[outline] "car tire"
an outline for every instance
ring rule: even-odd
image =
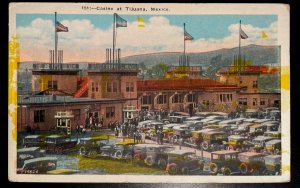
[[[79,153],[81,156],[85,156],[86,155],[86,151],[84,147],[82,147],[79,149]]]
[[[181,171],[183,175],[189,175],[189,169],[187,167],[183,167]]]
[[[169,175],[177,175],[178,174],[178,170],[177,165],[173,163],[174,164],[170,164],[168,171]]]
[[[97,153],[97,151],[96,150],[92,150],[88,153],[89,157],[94,158],[96,157]]]
[[[223,171],[223,175],[226,175],[227,176],[231,175],[231,169],[227,167],[225,167]]]
[[[204,141],[202,144],[202,149],[206,151],[209,149],[209,145],[207,141]]]
[[[167,161],[164,159],[162,158],[158,160],[158,167],[161,169],[165,169],[167,165]]]
[[[145,164],[149,166],[153,166],[154,164],[154,160],[152,156],[147,156],[145,160]]]
[[[123,154],[122,155],[122,151],[119,150],[115,152],[114,157],[118,159],[121,159]]]
[[[215,163],[211,163],[209,166],[210,172],[213,174],[217,174],[218,172],[218,165]]]
[[[248,168],[246,164],[244,163],[243,162],[240,166],[240,172],[244,175],[248,173]]]

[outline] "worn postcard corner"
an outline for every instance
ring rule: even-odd
[[[282,4],[191,4],[75,3],[10,3],[9,8],[9,94],[8,98],[9,180],[15,182],[68,182],[151,183],[269,183],[290,181],[290,107],[289,6]]]

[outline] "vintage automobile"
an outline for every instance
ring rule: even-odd
[[[278,121],[279,120],[281,119],[281,114],[280,110],[272,110],[268,113],[270,114],[266,116],[266,118]]]
[[[83,156],[95,157],[97,155],[101,153],[101,152],[100,148],[105,145],[108,141],[109,140],[101,137],[89,137],[87,138],[81,138],[79,144],[80,147],[79,152],[80,155]]]
[[[176,175],[180,174],[187,175],[194,171],[200,170],[202,171],[204,167],[204,161],[197,157],[195,153],[189,151],[181,150],[174,150],[167,153],[168,155],[168,159],[167,163],[166,172],[170,175]]]
[[[224,142],[224,144],[227,150],[231,150],[244,151],[248,151],[253,144],[250,142],[248,138],[242,136],[236,135],[232,135],[228,137],[228,142]]]
[[[226,133],[219,131],[209,131],[207,132],[203,132],[202,134],[203,138],[203,142],[201,144],[202,149],[206,151],[209,150],[214,150],[212,151],[223,149],[224,146],[223,145],[224,141],[228,142],[228,135]]]
[[[134,155],[133,157],[134,161],[140,164],[143,164],[145,159],[147,155],[146,153],[147,153],[146,147],[150,144],[136,144],[133,149],[134,151]]]
[[[257,109],[246,109],[244,115],[246,116],[244,117],[251,118],[258,118],[259,112],[259,110]]]
[[[47,152],[51,152],[60,153],[60,154],[68,150],[73,149],[74,149],[77,143],[77,140],[71,140],[71,137],[60,135],[50,135],[45,138],[45,147]]]
[[[146,156],[145,161],[144,159],[146,165],[151,166],[156,166],[160,168],[161,169],[165,169],[167,164],[167,161],[168,157],[167,152],[172,150],[175,148],[168,146],[164,145],[148,144],[146,147]]]
[[[18,174],[44,174],[48,171],[53,170],[55,170],[57,165],[57,158],[55,157],[39,157],[37,158],[36,158],[25,160],[23,165],[22,168],[18,168],[17,171]]]
[[[262,135],[263,135],[266,130],[266,126],[262,124],[254,124],[250,126],[249,129],[249,133],[248,133],[250,137],[256,137]]]
[[[186,119],[186,118],[190,116],[169,116],[169,122],[164,122],[167,123],[183,123]]]
[[[264,133],[263,136],[272,137],[272,138],[281,139],[281,132],[279,131],[268,131]]]
[[[129,159],[133,159],[134,155],[134,145],[136,144],[129,142],[120,142],[118,143],[114,146],[113,151],[112,157],[118,159],[124,159],[128,160]]]
[[[24,147],[43,147],[44,145],[44,140],[42,136],[43,135],[27,135],[29,136],[25,136],[24,140],[23,138],[23,143]]]
[[[41,150],[40,147],[29,147],[27,148],[18,149],[17,152],[17,167],[20,168],[24,165],[24,161],[30,159],[41,157],[45,156],[45,150]]]
[[[262,136],[260,136],[256,137],[256,138],[252,140],[253,148],[252,146],[250,150],[253,151],[260,152],[264,150],[262,149],[264,149],[266,145],[265,146],[266,142],[267,142],[271,140],[274,140],[274,138],[270,137]]]
[[[238,168],[240,164],[240,162],[238,159],[238,151],[230,150],[219,150],[221,151],[217,151],[211,152],[211,156],[210,160],[211,162],[209,165],[210,173],[214,175],[220,173],[224,175],[230,175],[238,171]]]
[[[265,167],[265,172],[263,172],[267,175],[280,175],[281,173],[281,156],[279,155],[268,155],[264,157]]]
[[[233,129],[233,134],[237,135],[241,135],[242,136],[247,135],[250,129],[250,126],[254,124],[252,123],[243,123],[239,125],[238,124],[238,128],[234,130]]]
[[[240,172],[244,175],[259,175],[263,173],[265,169],[264,160],[265,154],[253,152],[243,152],[238,154],[238,159],[239,159],[241,163],[239,167],[240,168]]]
[[[184,121],[184,124],[188,125],[190,128],[190,130],[198,130],[202,129],[203,125],[203,123],[199,120],[187,120],[189,121]]]
[[[277,139],[272,140],[268,141],[265,144],[266,153],[271,154],[277,155],[280,154],[281,150],[281,140]]]
[[[180,138],[181,139],[184,140],[190,137],[191,135],[191,130],[188,129],[190,128],[186,125],[183,125],[179,126],[173,127],[174,133],[173,131],[173,136],[171,140],[172,143],[179,143]]]

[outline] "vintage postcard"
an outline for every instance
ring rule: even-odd
[[[9,7],[9,145],[9,180],[20,182],[86,182],[197,183],[233,183],[240,182],[249,183],[286,182],[290,181],[290,103],[289,6],[282,4],[130,4],[96,3],[11,3]]]

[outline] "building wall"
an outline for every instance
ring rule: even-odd
[[[61,106],[63,105],[43,106],[39,106],[23,107],[21,113],[21,109],[22,108],[18,107],[18,131],[25,131],[26,124],[32,127],[39,127],[40,130],[51,130],[55,127],[56,123],[54,116],[55,116],[57,112],[62,111],[73,111],[74,116],[74,110],[80,110],[80,114],[79,117],[75,117],[71,120],[71,124],[73,131],[76,127],[76,123],[80,124],[85,125],[85,121],[88,114],[85,109],[89,106],[91,109],[88,113],[94,113],[98,111],[99,117],[103,117],[103,123],[105,128],[111,120],[112,122],[117,121],[122,122],[122,111],[123,105],[122,101],[117,103],[105,104],[97,104],[93,103],[87,104],[80,104]],[[44,122],[36,123],[34,121],[34,110],[45,110],[45,117]],[[115,107],[115,117],[106,118],[106,111],[107,107]]]
[[[255,109],[260,108],[272,107],[277,105],[276,102],[278,100],[280,105],[281,95],[279,94],[271,94],[273,93],[268,94],[264,94],[260,93],[256,94],[246,94],[240,93],[237,97],[239,98],[236,100],[240,101],[242,99],[246,99],[247,103],[246,108],[251,108]],[[263,102],[264,101],[266,102]]]
[[[257,82],[259,75],[257,74],[242,75],[230,74],[224,74],[219,77],[219,80],[221,83],[235,85],[242,87],[247,87],[245,91],[245,92],[249,93],[253,93],[258,92],[258,87],[253,87],[253,82],[255,81]]]

